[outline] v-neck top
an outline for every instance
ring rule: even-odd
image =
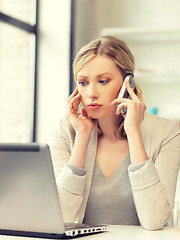
[[[118,169],[113,176],[109,178],[105,177],[100,168],[96,160],[95,163],[93,175],[91,188],[85,212],[84,223],[93,224],[105,224],[122,225],[120,224],[127,225],[140,225],[134,203],[131,186],[128,174],[128,167],[130,164],[130,154],[128,154]]]

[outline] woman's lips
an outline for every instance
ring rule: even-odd
[[[97,110],[103,105],[97,104],[89,104],[88,107],[90,110]]]

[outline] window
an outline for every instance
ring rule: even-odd
[[[37,55],[36,51],[37,47],[37,8],[38,4],[37,0],[1,0],[0,3],[0,142],[26,142],[35,141],[35,127],[36,83],[36,61]]]

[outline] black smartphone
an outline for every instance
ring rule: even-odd
[[[127,89],[125,84],[128,80],[132,89],[133,88],[134,91],[135,89],[135,83],[133,77],[131,75],[127,75],[129,76],[126,76],[121,87],[117,98],[126,98],[130,99],[130,96],[127,90]],[[125,107],[123,107],[123,109],[121,111],[122,115],[123,114],[127,112],[127,108]],[[118,105],[120,104],[116,104],[116,107],[120,106]]]

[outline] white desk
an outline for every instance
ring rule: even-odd
[[[129,240],[176,240],[180,239],[180,228],[165,228],[161,230],[155,231],[149,231],[145,230],[141,227],[131,226],[110,226],[110,227],[108,232],[92,235],[84,236],[80,238],[75,238],[78,240]],[[0,235],[0,240],[42,240],[42,238],[34,238],[18,237],[14,237],[10,236]]]

